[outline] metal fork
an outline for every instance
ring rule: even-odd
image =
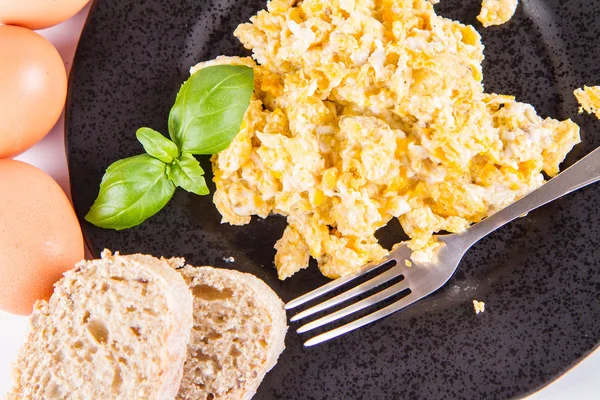
[[[391,314],[404,308],[438,290],[452,277],[466,251],[483,237],[515,219],[533,210],[565,195],[600,180],[600,147],[537,189],[518,201],[458,234],[440,235],[436,237],[441,244],[433,262],[426,263],[408,262],[412,252],[405,244],[401,244],[380,262],[368,264],[351,274],[332,281],[327,284],[291,301],[285,305],[285,309],[292,309],[317,298],[358,278],[375,269],[392,262],[396,265],[373,278],[328,300],[299,313],[290,319],[294,322],[347,301],[379,286],[397,277],[402,277],[401,281],[364,299],[300,327],[297,332],[302,333],[312,330],[366,308],[404,291],[409,294],[396,302],[370,314],[339,327],[314,337],[305,342],[304,346],[313,346],[354,330]]]

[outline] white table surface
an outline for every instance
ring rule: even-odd
[[[575,367],[551,384],[528,398],[528,400],[600,399],[600,350],[593,353]],[[50,133],[39,144],[15,158],[41,168],[52,176],[68,194],[70,193],[64,143],[64,114]],[[10,385],[10,366],[23,339],[27,326],[27,318],[13,315],[0,311],[0,397],[4,397]],[[69,20],[57,26],[39,32],[54,44],[62,56],[68,71],[71,66],[73,57],[82,27],[89,10],[88,5],[84,10]]]

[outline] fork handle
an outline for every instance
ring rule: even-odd
[[[519,217],[533,210],[557,199],[567,194],[591,184],[600,180],[600,146],[576,163],[537,189],[511,205],[501,210],[480,222],[474,225],[464,233],[464,238],[472,244],[488,234]]]

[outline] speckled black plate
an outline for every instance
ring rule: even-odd
[[[261,385],[256,399],[502,399],[522,396],[546,385],[591,352],[600,342],[600,188],[596,184],[533,212],[483,240],[467,254],[454,278],[443,289],[403,312],[326,344],[309,349],[303,348],[301,338],[291,328],[281,360]],[[96,256],[105,247],[127,253],[138,252],[169,256],[185,256],[192,265],[208,264],[250,272],[262,278],[286,301],[326,282],[313,267],[279,283],[272,266],[273,246],[285,226],[281,218],[257,219],[245,227],[223,226],[209,195],[201,198],[179,190],[165,209],[139,227],[121,232],[99,229],[82,220],[96,196],[103,172],[111,162],[143,151],[135,137],[136,128],[147,125],[166,133],[168,112],[179,86],[188,77],[189,66],[221,54],[234,55],[247,54],[232,34],[235,27],[266,5],[261,0],[96,0],[84,30],[71,76],[67,112],[67,147],[74,203],[92,253]],[[532,103],[544,117],[573,118],[582,128],[583,144],[576,147],[564,164],[571,164],[600,144],[600,123],[591,116],[579,116],[572,90],[585,84],[600,84],[600,0],[522,0],[514,19],[502,26],[484,30],[475,19],[481,0],[443,0],[437,7],[440,14],[477,26],[486,45],[485,82],[487,91],[514,94],[518,100]],[[387,245],[403,235],[397,223],[380,234]],[[486,312],[475,316],[471,300],[485,300]],[[230,256],[236,257],[233,265],[222,260]]]

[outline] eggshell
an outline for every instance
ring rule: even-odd
[[[14,26],[0,26],[0,158],[12,157],[24,151],[42,139],[52,128],[60,117],[65,102],[67,90],[67,77],[64,64],[58,52],[50,42],[40,35],[30,30]],[[3,4],[0,0],[0,10]]]
[[[89,0],[2,0],[0,3],[0,22],[9,25],[16,25],[35,30],[47,28],[53,26],[66,20],[73,16],[78,12],[87,4]]]
[[[83,238],[79,223],[69,200],[59,185],[46,173],[28,164],[14,160],[0,160],[0,281],[2,285],[0,292],[0,309],[16,314],[27,315],[31,313],[35,301],[39,299],[48,299],[52,293],[54,283],[61,278],[63,272],[72,268],[76,262],[84,258],[84,247]]]

